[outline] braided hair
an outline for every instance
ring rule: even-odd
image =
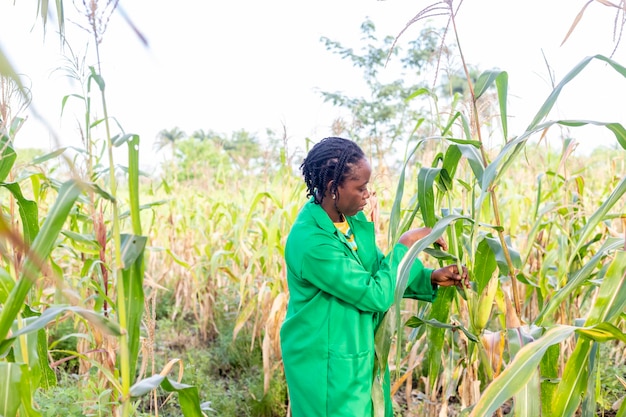
[[[312,147],[305,159],[300,167],[302,171],[307,189],[307,197],[313,196],[316,204],[321,204],[324,198],[328,182],[332,180],[330,193],[336,193],[339,185],[341,185],[351,170],[351,165],[356,163],[365,156],[362,150],[354,141],[338,137],[328,137],[323,139]]]

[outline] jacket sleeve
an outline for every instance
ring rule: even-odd
[[[382,259],[377,272],[372,273],[367,270],[352,256],[346,253],[343,243],[338,240],[319,235],[311,238],[317,241],[315,245],[307,245],[302,257],[300,277],[305,281],[325,292],[353,306],[362,311],[377,312],[387,311],[393,302],[395,287],[395,280],[392,274],[387,259]]]
[[[425,267],[419,258],[416,257],[410,270],[410,274],[406,289],[404,293],[403,297],[430,302],[434,301],[438,290],[438,286],[431,284],[431,276],[434,269]],[[398,242],[394,247],[391,254],[391,267],[396,277],[399,270],[400,263],[408,251],[408,247]]]

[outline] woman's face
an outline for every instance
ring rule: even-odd
[[[370,195],[368,187],[372,170],[368,161],[364,157],[351,167],[350,173],[346,177],[342,184],[338,186],[335,204],[339,212],[347,216],[352,216],[363,210]]]

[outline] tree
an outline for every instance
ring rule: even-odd
[[[369,92],[367,97],[352,97],[340,92],[321,92],[325,101],[348,110],[352,118],[350,124],[340,119],[335,122],[333,128],[335,134],[347,133],[363,146],[370,149],[370,153],[375,157],[384,168],[386,156],[397,157],[395,150],[397,141],[410,138],[411,133],[424,110],[412,104],[411,96],[416,92],[427,88],[427,80],[421,76],[429,69],[435,69],[441,47],[438,32],[431,28],[424,29],[417,38],[409,43],[409,48],[404,54],[400,47],[392,47],[394,38],[388,35],[380,42],[375,35],[375,24],[369,19],[361,24],[362,39],[365,44],[360,53],[326,37],[322,37],[321,41],[325,43],[326,49],[351,61],[353,66],[360,69]],[[400,66],[398,79],[385,82],[382,75],[388,64]],[[392,59],[399,56],[399,60]]]
[[[242,169],[246,169],[250,168],[250,163],[261,156],[261,152],[259,142],[255,135],[242,129],[232,133],[231,138],[224,143],[224,149],[229,155]]]
[[[175,127],[171,129],[163,129],[158,132],[154,146],[157,151],[158,151],[168,146],[171,148],[172,156],[173,160],[176,156],[176,143],[182,139],[186,137],[186,133],[179,128]]]

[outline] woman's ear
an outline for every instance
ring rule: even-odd
[[[333,194],[331,191],[333,183],[333,180],[330,180],[326,185],[324,198],[328,198],[333,199]]]

